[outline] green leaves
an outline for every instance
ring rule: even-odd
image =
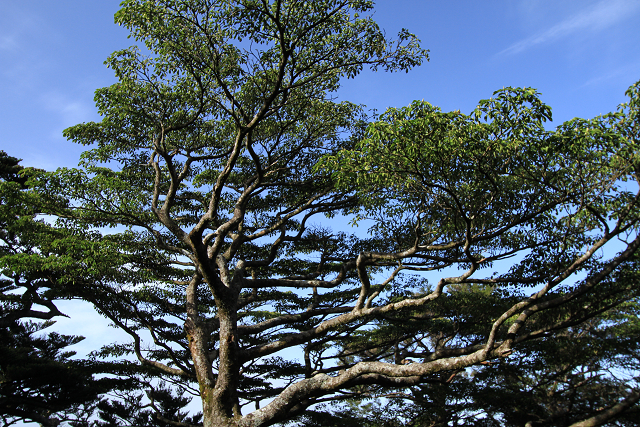
[[[494,98],[480,102],[478,108],[469,116],[456,112],[445,113],[425,102],[414,102],[407,108],[389,110],[368,127],[366,136],[356,144],[355,148],[324,157],[316,168],[330,171],[339,187],[354,189],[370,214],[380,215],[378,230],[394,223],[398,213],[411,212],[415,217],[406,221],[415,224],[418,220],[424,236],[434,243],[465,239],[464,234],[469,233],[479,239],[498,231],[504,237],[506,231],[528,237],[523,240],[483,242],[493,248],[491,254],[501,246],[505,250],[560,238],[566,227],[558,215],[561,210],[567,212],[565,219],[572,222],[576,233],[584,233],[598,225],[597,215],[608,218],[611,204],[625,201],[624,192],[614,196],[611,192],[632,173],[636,161],[633,142],[623,137],[617,129],[624,120],[620,113],[587,120],[576,119],[562,125],[554,132],[544,130],[543,123],[551,118],[550,108],[541,102],[535,90],[507,88],[494,93]],[[555,212],[548,217],[544,212]]]

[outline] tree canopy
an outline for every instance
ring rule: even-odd
[[[525,362],[517,367],[535,382],[564,369],[567,376],[588,363],[579,359],[569,370],[559,364],[543,372],[526,366],[564,349],[567,337],[631,326],[629,313],[638,296],[636,256],[640,210],[638,147],[640,84],[632,85],[620,110],[592,119],[574,119],[548,131],[545,126],[552,112],[533,88],[505,88],[470,113],[444,112],[424,101],[371,116],[361,106],[334,100],[342,78],[354,78],[365,66],[386,71],[406,71],[429,58],[415,37],[405,29],[392,41],[368,15],[372,1],[295,1],[125,0],[115,18],[143,45],[115,52],[107,61],[119,82],[96,91],[95,101],[103,120],[75,125],[64,132],[68,139],[87,146],[79,168],[29,174],[28,186],[42,198],[38,210],[56,219],[56,250],[33,265],[15,259],[14,269],[60,272],[55,287],[70,297],[83,299],[131,337],[130,343],[105,345],[95,357],[135,357],[138,371],[200,395],[203,426],[264,426],[299,420],[320,403],[353,402],[394,391],[423,405],[460,402],[455,387],[475,396],[474,402],[500,423],[549,421],[556,413],[512,414],[492,399],[488,405],[478,395],[495,392],[495,378],[504,377],[515,392],[527,387],[494,366],[511,366],[519,354]],[[177,410],[184,402],[150,380],[147,384],[168,402],[153,419],[162,425],[189,425],[200,421]],[[134,414],[117,402],[102,403],[102,425],[132,425]],[[634,381],[625,386],[608,377],[600,382],[621,399],[638,394]],[[624,352],[630,361],[638,344],[609,345],[613,359]],[[577,417],[604,415],[596,408]],[[347,230],[348,220],[367,229]],[[48,237],[37,241],[40,248],[53,241]],[[618,401],[600,398],[600,403],[612,406]]]

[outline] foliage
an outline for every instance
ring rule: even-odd
[[[306,413],[288,425],[321,426],[404,427],[461,425],[503,426],[568,426],[612,408],[623,398],[628,398],[637,383],[639,344],[636,331],[638,326],[638,303],[634,301],[578,326],[570,328],[553,339],[530,341],[520,346],[508,357],[466,369],[430,376],[421,384],[406,389],[371,387],[352,401]],[[616,421],[605,425],[638,426],[638,407],[634,406],[615,417]]]
[[[0,413],[6,426],[21,420],[32,420],[44,425],[57,425],[63,420],[77,420],[86,412],[91,412],[89,407],[99,395],[115,388],[128,387],[128,381],[108,378],[104,374],[123,374],[114,364],[72,358],[76,353],[65,348],[83,341],[84,337],[63,335],[55,332],[41,333],[55,323],[55,318],[65,315],[58,309],[57,302],[69,298],[68,292],[61,287],[64,266],[60,259],[65,252],[64,241],[70,237],[65,230],[55,229],[36,216],[42,209],[42,201],[38,195],[26,189],[27,176],[34,170],[23,170],[17,159],[0,152],[0,272],[0,363]],[[101,379],[94,378],[95,374],[103,374]],[[55,263],[56,268],[48,268]]]
[[[158,386],[147,384],[149,388],[145,396],[131,392],[121,396],[121,400],[112,400],[102,399],[97,405],[98,421],[94,424],[99,427],[131,426],[140,427],[166,427],[179,423],[196,425],[202,419],[202,413],[191,416],[183,409],[190,403],[191,398],[184,396],[184,391],[176,392],[162,383]],[[150,402],[145,405],[144,397]]]

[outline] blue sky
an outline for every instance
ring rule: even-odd
[[[591,117],[614,110],[625,99],[624,90],[640,78],[640,1],[636,0],[496,0],[478,1],[382,0],[377,3],[375,18],[391,36],[404,27],[418,35],[424,47],[431,50],[431,61],[407,74],[365,73],[354,80],[347,81],[338,96],[383,111],[387,106],[401,107],[416,99],[423,99],[446,110],[471,111],[480,99],[505,86],[530,86],[539,89],[544,101],[553,107],[555,124],[573,117]],[[58,2],[47,0],[8,1],[0,2],[0,128],[2,132],[0,148],[23,160],[23,165],[52,169],[61,166],[75,166],[82,148],[62,138],[62,129],[80,122],[98,119],[93,101],[93,90],[113,83],[116,79],[103,63],[109,53],[132,44],[125,29],[113,24],[113,15],[119,7],[119,0],[66,0]]]

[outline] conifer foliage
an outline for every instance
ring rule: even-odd
[[[36,215],[46,210],[43,199],[38,193],[27,190],[27,179],[34,170],[19,166],[19,160],[0,150],[0,271],[2,275],[0,279],[0,414],[6,426],[23,420],[34,421],[45,426],[55,426],[64,421],[80,422],[91,415],[99,396],[115,388],[128,388],[131,384],[129,379],[103,376],[100,380],[95,374],[124,374],[115,364],[74,358],[75,352],[66,348],[81,341],[84,337],[59,334],[48,330],[59,317],[66,316],[58,307],[60,301],[74,297],[64,285],[69,282],[61,256],[65,255],[65,241],[76,238],[72,230],[54,227]]]

